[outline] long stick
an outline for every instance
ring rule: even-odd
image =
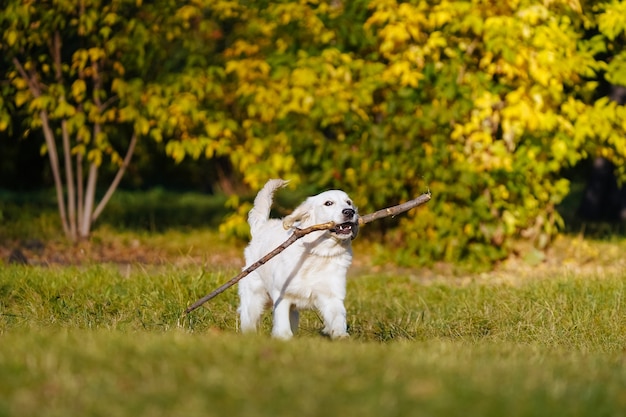
[[[373,213],[367,214],[363,216],[359,217],[359,224],[363,225],[382,218],[392,216],[392,217],[405,212],[411,209],[419,206],[427,202],[431,199],[431,195],[430,191],[414,199],[396,206],[391,207],[379,210]]]
[[[326,230],[335,226],[334,221],[322,224],[314,225],[304,229],[295,229],[293,234],[283,243],[272,251],[245,269],[239,274],[210,293],[200,299],[184,311],[188,314],[206,302],[220,294],[233,285],[280,253],[297,240],[306,235],[314,231]]]
[[[304,229],[295,228],[294,233],[285,242],[251,265],[243,270],[236,276],[199,300],[185,310],[186,315],[190,313],[235,284],[255,270],[283,251],[289,246],[302,237],[312,232],[331,229],[335,226],[334,221],[322,224],[314,225]],[[431,199],[431,192],[423,194],[417,198],[396,206],[391,207],[384,209],[359,217],[359,226],[382,218],[397,215],[419,206],[427,202]]]

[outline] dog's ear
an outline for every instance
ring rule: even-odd
[[[301,224],[310,219],[311,215],[311,206],[309,201],[307,200],[299,206],[290,214],[283,219],[283,229],[287,230],[293,227],[295,223],[300,222]]]

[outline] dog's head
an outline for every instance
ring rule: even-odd
[[[283,219],[283,225],[287,230],[297,224],[301,228],[307,227],[312,225],[330,222],[334,222],[336,226],[329,232],[340,239],[355,239],[358,233],[358,211],[350,198],[345,192],[338,190],[330,190],[308,198],[289,215]]]

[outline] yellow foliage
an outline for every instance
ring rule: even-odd
[[[423,76],[420,71],[412,67],[411,63],[407,61],[398,61],[389,65],[383,74],[383,80],[387,81],[391,81],[395,80],[399,82],[400,85],[414,87],[412,88],[417,88],[419,81]]]
[[[189,20],[195,17],[197,17],[201,16],[201,10],[194,6],[190,5],[186,5],[180,8],[179,8],[176,14],[178,17],[184,20]]]
[[[605,7],[604,11],[598,17],[598,26],[600,31],[607,36],[608,39],[612,41],[616,39],[619,35],[623,33],[626,26],[626,3],[618,0],[614,0]]]
[[[233,43],[233,45],[225,50],[224,56],[228,58],[237,58],[243,55],[248,56],[252,56],[258,53],[260,48],[258,44],[254,44],[243,40],[238,40]]]
[[[228,61],[225,70],[227,74],[233,73],[240,79],[246,81],[251,81],[267,77],[271,69],[270,65],[265,60],[256,58],[249,58],[247,59],[243,59],[236,61]]]
[[[91,149],[87,154],[87,160],[94,165],[99,167],[102,163],[102,151],[99,149]]]
[[[96,62],[106,57],[107,56],[106,52],[103,48],[97,47],[92,47],[87,50],[87,55],[88,53],[89,58],[92,62]]]
[[[53,111],[51,113],[51,118],[67,118],[73,116],[76,112],[76,108],[64,100],[60,100],[57,104]]]
[[[344,1],[301,0],[274,2],[243,2],[236,0],[194,0],[177,5],[167,1],[160,6],[170,11],[146,22],[129,19],[112,4],[94,14],[84,14],[80,29],[98,41],[82,36],[79,49],[64,41],[64,53],[73,58],[63,66],[64,85],[55,81],[53,60],[24,61],[24,69],[45,78],[46,89],[41,97],[33,98],[26,82],[12,69],[13,104],[35,116],[30,128],[38,127],[37,113],[43,110],[58,118],[69,118],[68,125],[82,143],[76,150],[99,164],[105,151],[118,163],[120,159],[105,137],[90,138],[93,123],[105,123],[107,134],[132,124],[138,133],[166,143],[166,151],[177,163],[189,157],[226,155],[245,184],[256,191],[269,177],[306,178],[319,189],[338,185],[356,190],[367,210],[406,199],[430,185],[439,197],[417,216],[408,216],[401,230],[392,235],[423,259],[449,259],[467,252],[486,262],[501,258],[509,250],[507,239],[517,235],[535,239],[540,246],[560,222],[553,208],[568,188],[559,178],[561,170],[588,155],[606,155],[618,163],[626,158],[626,109],[606,100],[596,100],[598,88],[608,82],[621,83],[626,62],[623,44],[626,27],[624,2],[612,0],[588,7],[583,13],[579,0],[425,1],[371,0],[366,7]],[[51,31],[37,33],[36,23],[17,37],[11,32],[19,27],[7,21],[3,45],[10,46],[31,39],[48,39]],[[96,69],[104,74],[106,87],[97,92],[110,108],[103,111],[93,98]],[[245,228],[245,205],[232,204],[240,210],[224,227]],[[153,56],[172,58],[163,68],[177,68],[164,74],[161,67],[147,68]],[[409,239],[415,235],[432,238],[427,246]],[[157,9],[151,4],[145,4],[141,16]],[[5,113],[0,111],[0,128],[6,128]],[[69,33],[77,28],[71,19],[66,22]],[[152,70],[148,78],[134,76]]]
[[[27,102],[32,98],[31,92],[28,90],[22,90],[16,92],[15,99],[14,99],[16,107],[20,107]]]
[[[79,102],[83,100],[85,96],[87,86],[85,81],[81,79],[76,79],[72,84],[71,89],[71,93],[74,99],[78,101]]]
[[[138,132],[142,135],[147,135],[150,129],[150,125],[149,121],[145,118],[137,118],[135,122],[135,130]]]
[[[300,87],[309,88],[314,86],[317,82],[317,73],[310,68],[304,68],[295,68],[291,74],[291,79],[292,85],[296,87]]]

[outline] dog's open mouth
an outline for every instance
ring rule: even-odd
[[[344,235],[352,234],[353,230],[353,227],[355,227],[354,223],[347,222],[338,225],[334,228],[329,230],[332,232],[341,235],[346,234]]]

